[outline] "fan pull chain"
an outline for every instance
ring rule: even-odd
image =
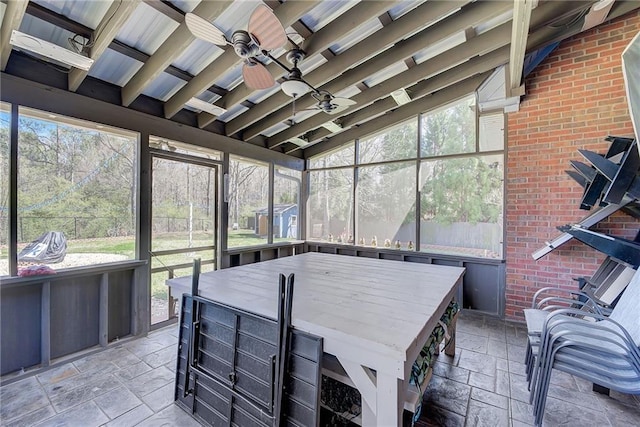
[[[293,104],[292,102],[293,108],[292,123],[293,126],[295,124],[296,106],[296,98],[294,95],[293,100]]]

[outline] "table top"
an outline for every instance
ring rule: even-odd
[[[316,253],[307,253],[200,274],[199,296],[274,319],[277,317],[277,291],[280,273],[295,275],[292,323],[295,328],[323,337],[325,351],[332,354],[351,351],[370,354],[368,365],[375,369],[381,359],[390,358],[400,361],[413,360],[440,317],[433,314],[443,313],[461,283],[465,268]],[[191,277],[181,277],[166,281],[173,291],[190,293]]]

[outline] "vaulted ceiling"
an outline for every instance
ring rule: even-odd
[[[253,91],[242,82],[242,61],[231,46],[217,46],[194,37],[185,24],[185,14],[191,12],[215,24],[230,39],[235,29],[246,29],[250,14],[261,1],[137,0],[94,1],[82,0],[11,0],[2,4],[1,63],[3,72],[43,83],[226,136],[242,143],[253,144],[300,157],[313,155],[461,97],[473,91],[498,67],[510,63],[506,96],[521,96],[524,62],[535,62],[549,45],[640,7],[638,1],[553,1],[533,0],[323,1],[265,1],[286,29],[288,44],[270,53],[287,66],[286,52],[298,45],[306,54],[300,66],[304,79],[316,88],[357,102],[334,116],[313,108],[318,102],[309,94],[294,100],[281,91],[278,84],[269,89]],[[95,61],[88,71],[70,67],[13,47],[9,41],[13,29],[69,49],[76,47]],[[279,83],[288,73],[267,56],[258,57]],[[218,116],[187,105],[194,97],[223,109]],[[390,94],[402,88],[410,98],[401,104]]]

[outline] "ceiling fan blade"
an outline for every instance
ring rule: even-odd
[[[329,110],[323,110],[324,112],[328,114],[333,115],[340,113],[345,110],[350,106],[348,105],[342,105],[332,104],[332,108]]]
[[[255,38],[262,49],[271,50],[281,47],[286,43],[287,37],[284,28],[278,19],[266,5],[260,4],[253,12],[250,18],[248,26],[248,32]]]
[[[249,88],[257,90],[260,89],[266,89],[271,87],[275,84],[275,80],[273,77],[264,65],[258,62],[249,61],[244,64],[242,72],[244,81]]]
[[[190,32],[197,38],[214,44],[223,46],[228,44],[223,32],[208,21],[201,17],[192,13],[185,13],[185,23]]]
[[[331,102],[334,105],[342,107],[346,107],[351,106],[357,104],[357,102],[353,100],[348,98],[334,97]]]

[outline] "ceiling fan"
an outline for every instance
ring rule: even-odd
[[[326,91],[320,91],[317,93],[312,93],[312,96],[319,102],[316,106],[310,110],[314,109],[319,110],[332,115],[337,114],[345,110],[349,107],[356,104],[356,101],[352,100],[348,98],[338,97],[333,96],[332,94]]]
[[[304,51],[297,47],[288,51],[286,57],[289,62],[293,64],[293,67],[289,69],[277,59],[270,56],[271,59],[282,68],[288,71],[288,75],[281,84],[281,90],[286,94],[294,99],[294,117],[296,112],[295,107],[295,99],[311,91],[311,96],[318,102],[314,107],[303,111],[315,110],[319,110],[329,114],[336,114],[357,103],[349,98],[336,97],[326,90],[319,90],[307,82],[302,78],[302,74],[298,66],[299,62],[303,60],[305,56]]]
[[[271,50],[284,46],[287,41],[287,37],[284,28],[272,11],[265,5],[259,5],[252,13],[250,17],[247,30],[237,30],[232,34],[231,41],[228,41],[223,32],[210,22],[192,13],[185,14],[185,23],[190,32],[197,38],[220,46],[231,45],[238,56],[245,60],[242,72],[245,84],[252,89],[267,89],[275,84],[274,78],[257,58]]]
[[[187,27],[196,38],[218,45],[224,46],[228,45],[233,46],[235,53],[245,61],[242,71],[244,82],[249,88],[258,90],[270,88],[277,82],[258,57],[263,56],[267,57],[288,73],[281,84],[281,90],[290,97],[296,99],[310,92],[319,103],[312,109],[324,111],[329,114],[335,114],[357,103],[349,99],[336,97],[327,91],[317,89],[303,79],[301,71],[298,66],[305,56],[304,51],[287,37],[284,28],[278,19],[266,5],[260,4],[252,13],[250,17],[247,30],[238,30],[234,31],[229,42],[223,32],[210,22],[192,13],[186,13],[185,20]],[[288,41],[296,47],[288,51],[286,57],[293,66],[290,68],[273,56],[270,51],[284,46]]]

